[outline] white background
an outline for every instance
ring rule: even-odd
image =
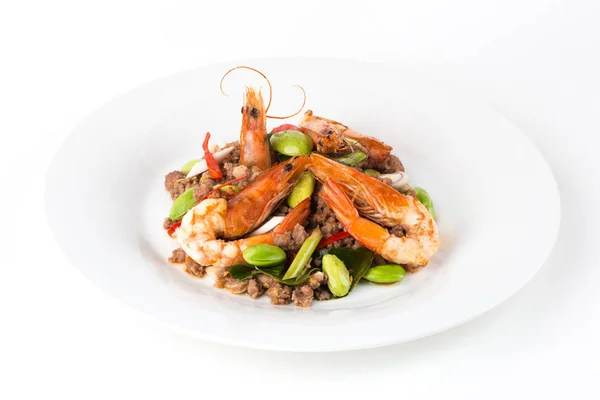
[[[596,229],[600,222],[599,156],[600,140],[600,1],[504,0],[396,1],[393,9],[385,1],[340,2],[226,1],[80,1],[0,2],[0,174],[2,185],[2,272],[0,276],[0,398],[46,398],[53,394],[65,399],[118,398],[201,398],[214,388],[213,397],[270,398],[346,397],[349,393],[400,398],[568,398],[599,399],[600,355],[600,238]],[[523,290],[493,311],[465,325],[420,341],[379,349],[331,354],[288,354],[240,349],[207,343],[162,329],[95,288],[70,265],[55,245],[45,221],[43,192],[46,167],[63,139],[89,113],[117,95],[153,79],[201,65],[247,57],[296,55],[325,56],[397,62],[451,83],[486,100],[520,127],[542,151],[558,180],[562,205],[561,234],[549,261]],[[544,202],[543,197],[521,201]]]

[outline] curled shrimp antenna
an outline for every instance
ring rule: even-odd
[[[266,115],[266,118],[277,119],[284,119],[292,117],[300,113],[303,109],[306,103],[306,93],[303,87],[302,87],[298,85],[294,85],[291,87],[297,87],[302,91],[303,95],[303,102],[300,108],[295,113],[285,116],[276,116]]]
[[[269,87],[269,100],[265,110],[265,114],[269,109],[271,104],[272,96],[272,86],[269,80],[266,76],[265,74],[254,68],[247,66],[241,65],[243,66],[237,66],[229,70],[225,73],[221,79],[220,84],[220,91],[221,91],[223,95],[228,96],[227,95],[223,90],[223,82],[226,76],[232,72],[233,71],[239,69],[247,69],[255,72],[262,76],[267,82]]]

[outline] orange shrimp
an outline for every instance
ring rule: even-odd
[[[341,164],[318,154],[313,153],[310,155],[311,161],[311,170],[319,180],[323,182],[329,178],[336,182],[353,200],[354,204],[361,214],[384,226],[391,227],[398,225],[410,225],[412,220],[412,214],[407,214],[412,208],[413,198],[405,195],[377,179],[360,172],[353,168]],[[428,217],[432,219],[431,215],[426,210]]]
[[[185,253],[198,263],[205,266],[227,267],[244,262],[243,252],[246,248],[260,244],[274,244],[274,237],[280,234],[292,231],[296,225],[303,222],[310,212],[310,199],[306,199],[294,208],[273,231],[261,235],[230,241],[218,239],[227,229],[225,222],[227,213],[227,202],[223,199],[208,199],[201,202],[184,216],[181,227],[178,232],[177,239]]]
[[[319,152],[326,154],[330,154],[345,153],[350,151],[355,147],[359,148],[369,155],[370,158],[376,162],[381,162],[391,153],[392,147],[387,145],[375,138],[361,134],[336,121],[314,115],[311,109],[304,114],[299,127],[301,131],[311,137]]]
[[[403,238],[389,233],[387,229],[368,219],[360,217],[359,213],[347,195],[333,180],[328,178],[324,183],[319,195],[332,210],[347,232],[363,245],[387,259],[396,263],[406,265],[410,273],[428,264],[431,257],[439,248],[439,237],[435,222],[424,207],[416,198],[403,207],[406,219],[403,224],[409,228]]]
[[[263,170],[270,168],[271,164],[271,156],[267,138],[266,115],[266,110],[261,92],[249,86],[246,90],[244,106],[242,108],[242,122],[240,134],[240,163],[248,167],[255,166]]]
[[[228,202],[224,223],[225,228],[222,234],[224,238],[234,238],[242,236],[258,227],[290,192],[299,179],[301,174],[306,170],[310,161],[309,157],[296,157],[269,169],[261,174]]]
[[[292,117],[300,113],[306,103],[306,93],[301,86],[295,85],[303,92],[303,102],[300,108],[295,113],[284,116],[275,116],[267,114],[271,105],[272,97],[272,87],[270,82],[266,76],[257,69],[247,66],[242,65],[233,68],[226,72],[221,79],[220,86],[221,92],[225,95],[223,88],[223,82],[226,76],[238,69],[245,69],[253,71],[262,76],[267,82],[269,89],[269,99],[268,103],[265,107],[261,92],[251,87],[246,88],[245,100],[242,110],[242,122],[240,134],[240,160],[241,164],[250,167],[254,166],[264,170],[270,168],[271,164],[271,155],[267,138],[266,118],[279,119],[284,119]]]

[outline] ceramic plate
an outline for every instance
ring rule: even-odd
[[[559,225],[559,197],[555,180],[541,154],[515,126],[486,105],[390,65],[319,59],[266,59],[209,66],[155,81],[114,99],[81,123],[62,145],[47,175],[46,212],[57,241],[74,265],[102,289],[145,314],[204,339],[241,346],[292,351],[327,351],[366,348],[408,341],[447,329],[488,311],[522,287],[543,264],[554,243]],[[212,281],[192,278],[165,260],[176,245],[161,227],[171,203],[163,186],[164,174],[201,155],[201,141],[208,130],[218,142],[238,139],[243,85],[260,82],[249,72],[236,73],[224,84],[229,97],[220,94],[218,82],[225,71],[237,64],[250,64],[268,75],[274,87],[272,113],[281,115],[294,110],[302,99],[294,84],[303,85],[308,97],[307,108],[390,143],[405,166],[413,184],[427,188],[437,207],[442,246],[427,268],[390,287],[363,283],[345,299],[314,303],[310,309],[271,305],[267,298],[256,300],[212,288]],[[282,121],[269,121],[269,129]]]

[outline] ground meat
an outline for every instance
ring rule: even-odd
[[[278,209],[276,210],[274,214],[276,215],[283,216],[287,215],[291,210],[291,208],[284,203],[285,204],[280,205]]]
[[[179,248],[172,251],[172,255],[168,259],[169,262],[179,264],[184,263],[186,260],[186,256],[187,256],[183,249]]]
[[[250,173],[250,169],[246,166],[242,165],[238,165],[232,169],[232,175],[234,179],[238,179],[243,177],[244,176],[248,176]]]
[[[376,178],[387,185],[390,186],[392,185],[392,180],[390,178],[386,177],[377,176]]]
[[[377,167],[381,172],[385,173],[404,172],[404,168],[402,163],[398,157],[394,155],[390,155],[380,163]]]
[[[222,148],[224,149],[229,147],[233,147],[234,148],[227,156],[222,163],[226,163],[239,164],[240,160],[240,145],[239,141],[235,141],[233,142],[228,143]]]
[[[314,273],[308,278],[307,283],[312,289],[316,289],[323,285],[326,285],[327,280],[327,276],[322,272],[318,271]]]
[[[320,197],[314,198],[313,196],[313,202],[314,204],[316,199],[316,209],[308,218],[309,226],[320,226],[324,237],[327,237],[331,235],[339,232],[343,230],[342,224],[338,221],[333,212],[325,203]]]
[[[292,232],[288,232],[275,236],[274,240],[274,244],[280,247],[286,251],[294,252],[298,251],[308,236],[309,236],[304,227],[297,223]]]
[[[319,300],[320,301],[327,300],[333,297],[327,286],[322,286],[314,290],[315,296],[314,294],[315,299]]]
[[[204,198],[205,196],[213,190],[215,183],[210,177],[205,177],[204,174],[200,180],[199,185],[195,188],[193,193],[194,199],[197,202]]]
[[[224,279],[224,288],[230,292],[234,294],[241,294],[245,293],[249,285],[249,280],[238,280],[227,275]]]
[[[258,177],[258,176],[264,171],[259,168],[255,166],[253,166],[250,171],[249,180],[250,181],[252,181]]]
[[[374,169],[383,173],[404,172],[404,168],[402,163],[396,155],[390,155],[382,161],[378,162],[369,157],[354,166],[356,168],[360,170],[369,169]]]
[[[266,292],[267,296],[269,296],[272,304],[276,305],[280,305],[289,304],[291,301],[291,295],[292,291],[290,286],[284,285],[281,284],[271,277],[267,275],[263,274],[258,274],[255,278],[257,282],[262,288],[267,289]]]
[[[414,266],[404,265],[404,269],[409,273],[413,273],[417,272],[426,266]]]
[[[263,274],[258,274],[256,277],[257,282],[264,288],[267,289],[271,288],[272,286],[279,285],[279,283],[273,278],[267,275]]]
[[[165,220],[163,222],[163,228],[166,230],[170,229],[172,225],[176,223],[178,221],[174,221],[169,218],[165,218]]]
[[[185,174],[180,171],[173,171],[165,176],[165,189],[169,192],[172,199],[174,200],[182,194],[186,190],[199,184],[199,177],[197,176],[188,179]]]
[[[409,187],[411,186],[405,185],[408,187],[405,191],[404,189],[400,191],[404,194],[412,197],[416,197],[417,196],[417,192],[413,189]]]
[[[389,228],[390,233],[399,237],[403,237],[405,236],[405,232],[401,225],[397,225],[390,229]]]
[[[251,298],[256,299],[260,297],[264,293],[264,289],[262,285],[259,283],[257,279],[251,278],[248,281],[247,293]]]
[[[282,285],[278,283],[278,284],[270,287],[265,293],[271,298],[271,304],[276,305],[283,305],[291,303],[291,295],[292,291],[290,286]]]
[[[188,255],[185,259],[186,271],[190,274],[200,278],[204,277],[206,273],[205,270],[207,268],[197,263],[191,258]]]
[[[310,285],[306,284],[301,286],[300,286],[295,289],[292,294],[292,299],[295,305],[300,307],[309,308],[312,304],[314,292]]]
[[[228,275],[228,270],[224,268],[220,268],[220,269],[215,270],[215,282],[213,286],[213,287],[221,289],[225,287],[225,280]]]

